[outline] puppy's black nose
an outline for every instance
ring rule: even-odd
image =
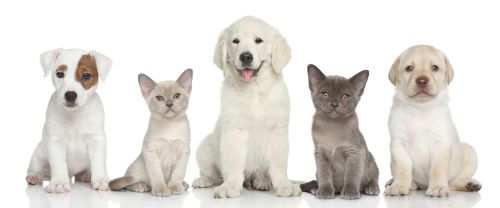
[[[249,52],[245,52],[241,54],[239,58],[241,62],[245,65],[248,65],[252,63],[253,59],[253,55]]]
[[[67,91],[64,95],[66,101],[72,103],[74,103],[76,101],[77,97],[77,93],[73,91]]]
[[[429,78],[425,76],[419,76],[418,78],[417,76],[416,82],[417,86],[421,88],[426,87],[429,81]]]

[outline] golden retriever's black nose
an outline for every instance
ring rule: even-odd
[[[67,91],[64,95],[65,100],[68,102],[73,103],[75,102],[77,97],[77,93],[73,91]]]
[[[416,82],[417,86],[421,88],[426,87],[429,81],[428,77],[424,76],[419,76],[418,78],[417,76]]]
[[[245,65],[249,65],[251,64],[253,60],[253,56],[252,54],[248,52],[245,52],[241,54],[239,58],[241,62]]]

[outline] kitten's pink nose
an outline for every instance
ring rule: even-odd
[[[171,107],[173,106],[173,103],[167,103],[166,106]]]

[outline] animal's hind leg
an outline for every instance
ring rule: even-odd
[[[480,182],[472,178],[477,168],[477,155],[474,149],[471,145],[464,143],[461,144],[462,149],[461,171],[457,176],[450,180],[449,185],[451,190],[458,191],[462,191],[475,192],[480,190],[482,186]]]
[[[40,151],[38,145],[32,156],[27,172],[26,180],[29,185],[42,185],[44,180],[48,180],[50,179],[49,168],[49,164],[47,160],[43,157]]]
[[[195,188],[205,188],[214,186],[222,184],[223,180],[220,171],[216,167],[214,160],[217,158],[214,151],[218,151],[214,143],[210,143],[210,141],[214,141],[214,139],[208,137],[213,137],[214,135],[210,133],[203,141],[198,148],[196,155],[196,159],[198,166],[200,170],[200,177],[194,180],[192,186]]]

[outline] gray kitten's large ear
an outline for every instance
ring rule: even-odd
[[[58,48],[58,49],[51,50],[43,53],[40,55],[40,61],[42,68],[44,72],[44,76],[47,76],[50,72],[51,68],[52,70],[53,65],[56,61],[63,49],[62,48]]]
[[[185,89],[191,94],[192,86],[193,70],[189,68],[182,73],[176,81],[178,83]]]
[[[354,86],[358,96],[360,96],[363,94],[365,86],[369,76],[369,71],[367,70],[363,70],[352,77],[348,79]]]
[[[312,92],[317,89],[320,82],[326,79],[326,77],[321,71],[321,70],[314,65],[313,64],[309,64],[307,68],[308,70],[309,87],[311,92]]]
[[[276,30],[275,31],[276,35],[272,41],[272,66],[274,70],[277,74],[280,74],[282,70],[289,62],[291,58],[291,50],[287,43],[286,39]]]
[[[227,35],[227,29],[226,29],[220,33],[217,44],[215,48],[214,54],[214,58],[213,60],[216,66],[222,70],[225,74],[225,70],[227,61]]]
[[[112,65],[112,60],[106,56],[96,51],[91,51],[90,53],[94,59],[96,64],[99,75],[99,78],[104,82],[106,79]]]
[[[147,98],[152,90],[155,88],[156,84],[156,82],[146,75],[141,73],[141,74],[138,75],[138,80],[141,91],[142,94],[144,98]]]

